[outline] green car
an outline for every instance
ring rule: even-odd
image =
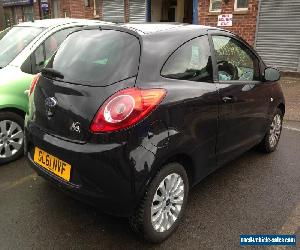
[[[93,20],[75,19],[52,19],[23,23],[5,30],[0,33],[0,164],[6,163],[15,160],[23,154],[23,132],[24,118],[28,108],[28,93],[31,82],[36,74],[40,72],[47,62],[67,36],[71,32],[82,26],[103,24],[103,22]]]

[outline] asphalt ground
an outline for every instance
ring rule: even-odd
[[[34,173],[24,158],[10,164],[0,166],[0,249],[153,249],[240,249],[239,242],[239,234],[297,234],[299,248],[300,219],[300,122],[287,122],[284,126],[282,137],[277,152],[267,155],[252,150],[218,170],[206,178],[190,192],[188,204],[185,216],[178,230],[166,241],[159,245],[152,245],[144,242],[136,237],[130,230],[126,219],[115,218],[104,214],[94,208],[74,200],[50,185],[49,183]]]
[[[291,121],[300,121],[300,78],[283,77],[280,82],[285,96],[286,102],[286,108],[285,119]]]

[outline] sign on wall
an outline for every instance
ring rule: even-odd
[[[221,14],[223,15],[219,15],[218,18],[218,22],[217,26],[225,27],[232,26],[232,22],[233,16],[232,14]]]
[[[26,5],[31,5],[33,4],[33,0],[3,0],[3,4],[4,8],[6,6],[11,6]]]
[[[48,2],[48,0],[41,0],[41,7],[43,11],[48,11],[49,7]]]

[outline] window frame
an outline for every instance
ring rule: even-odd
[[[243,11],[248,11],[249,7],[249,2],[248,0],[248,4],[247,8],[238,8],[238,1],[240,0],[235,0],[234,3],[234,11],[238,11],[236,12]]]
[[[85,7],[91,7],[90,0],[84,0],[84,3]]]
[[[214,31],[210,30],[208,33],[209,41],[211,49],[211,54],[213,67],[214,81],[215,83],[224,84],[238,84],[236,85],[243,84],[259,84],[263,82],[263,68],[265,67],[263,62],[258,54],[254,51],[252,47],[241,38],[231,33],[219,31]],[[219,80],[218,72],[218,68],[216,60],[216,53],[214,47],[213,39],[211,38],[214,36],[221,36],[231,38],[242,44],[253,56],[258,62],[259,78],[258,80],[228,80],[230,81]]]
[[[98,14],[97,11],[97,6],[96,1],[100,2],[98,1],[100,0],[93,0],[93,14],[95,18],[99,18],[100,14],[100,9],[98,9]]]
[[[214,10],[213,11],[212,6],[213,0],[210,0],[209,11],[211,13],[221,13],[222,9],[222,7],[220,9]],[[222,5],[222,0],[220,0],[221,4],[221,7]]]
[[[215,72],[214,65],[214,61],[213,57],[211,44],[209,34],[204,34],[197,36],[190,39],[186,41],[180,45],[174,50],[173,50],[163,63],[159,72],[160,76],[161,77],[165,79],[179,81],[186,81],[198,83],[201,83],[201,81],[195,81],[183,79],[176,79],[167,77],[161,74],[165,66],[169,60],[177,51],[190,42],[198,38],[205,37],[207,38],[208,43],[208,47],[211,59],[211,64],[212,70],[211,81],[206,83],[214,83],[214,78]],[[203,80],[202,82],[204,82]]]

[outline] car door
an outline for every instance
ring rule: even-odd
[[[181,136],[175,137],[178,141],[171,139],[170,144],[176,144],[175,149],[182,148],[188,152],[192,157],[197,167],[195,174],[195,180],[199,180],[215,169],[216,165],[216,154],[215,156],[218,111],[218,94],[216,85],[213,81],[213,72],[210,48],[207,34],[193,39],[180,46],[168,59],[162,69],[161,74],[164,79],[160,86],[167,90],[168,94],[168,98],[172,99],[173,104],[168,106],[168,111],[170,119],[169,127],[171,131],[175,128],[175,130],[180,131]]]
[[[262,82],[261,69],[261,63],[259,59],[250,47],[233,35],[225,32],[211,34],[211,40],[214,51],[214,61],[217,85],[220,97],[219,104],[218,134],[217,143],[217,153],[218,165],[222,165],[260,142],[265,133],[268,120],[267,115],[270,109],[271,95],[267,84]]]

